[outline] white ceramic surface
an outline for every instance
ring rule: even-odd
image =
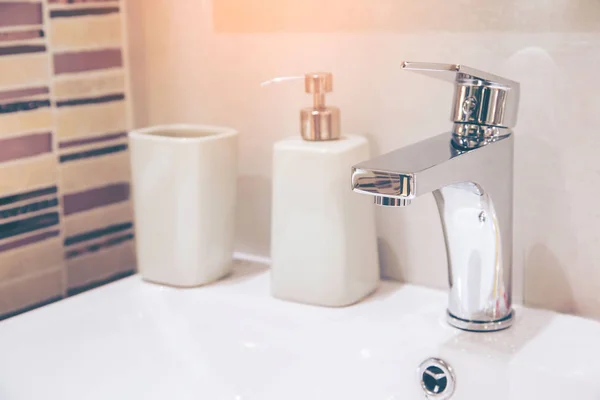
[[[134,131],[129,134],[130,142],[138,267],[141,274],[147,280],[177,286],[193,286],[205,284],[220,278],[230,272],[233,257],[237,168],[237,132],[231,128],[197,125],[165,125]]]
[[[272,294],[277,298],[324,306],[343,306],[357,302],[375,289],[379,280],[379,268],[373,199],[352,192],[349,177],[352,165],[369,158],[369,146],[366,138],[348,135],[333,141],[311,142],[295,137],[280,141],[274,145],[271,253],[272,263]]]
[[[167,399],[188,400],[400,400],[423,399],[416,372],[420,363],[429,357],[441,357],[453,367],[457,378],[455,400],[562,400],[566,399],[595,400],[600,399],[600,322],[529,309],[517,309],[516,325],[507,331],[484,334],[461,332],[444,323],[446,293],[434,290],[384,281],[376,293],[365,301],[349,308],[323,308],[275,300],[269,294],[269,276],[265,266],[240,265],[231,278],[212,285],[193,289],[178,289],[149,284],[134,276],[0,323],[0,400],[60,399],[65,400],[162,400]]]

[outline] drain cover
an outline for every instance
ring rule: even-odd
[[[433,358],[431,358],[424,361],[419,367],[419,377],[421,386],[427,397],[429,399],[443,400],[450,399],[454,392],[455,386],[455,378],[451,367],[444,360]]]

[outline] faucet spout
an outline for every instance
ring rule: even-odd
[[[507,128],[496,128],[494,137],[477,147],[463,148],[455,138],[456,133],[445,133],[406,147],[391,152],[354,166],[352,172],[352,189],[357,192],[374,196],[376,204],[390,206],[407,206],[412,199],[432,192],[437,204],[444,232],[449,272],[449,289],[448,320],[451,325],[461,329],[473,331],[494,331],[508,328],[512,323],[514,315],[511,302],[513,211],[513,161],[514,143],[512,131]]]

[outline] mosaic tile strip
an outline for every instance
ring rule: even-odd
[[[82,212],[116,203],[123,202],[129,200],[130,192],[129,183],[118,183],[88,190],[86,191],[68,194],[64,196],[63,203],[64,215],[67,216],[77,213]]]
[[[127,112],[125,101],[111,101],[113,102],[86,105],[75,107],[65,107],[57,108],[56,113],[56,133],[60,141],[78,138],[83,138],[116,132],[127,131]]]
[[[63,193],[71,193],[111,184],[115,182],[121,182],[130,180],[130,171],[129,154],[125,150],[97,157],[92,157],[71,162],[60,163],[61,185]]]
[[[32,30],[18,31],[0,32],[0,42],[11,41],[15,41],[31,39],[38,39],[44,37],[44,31],[40,29],[34,29]]]
[[[82,152],[62,155],[60,157],[60,161],[61,163],[89,158],[102,156],[105,155],[125,151],[129,148],[127,144],[121,144],[119,145],[99,148]]]
[[[120,9],[117,7],[108,7],[104,8],[100,8],[78,9],[68,9],[52,10],[50,13],[51,18],[57,18],[74,17],[83,16],[104,15],[118,13]]]
[[[74,236],[88,232],[94,227],[99,228],[111,225],[115,225],[130,222],[132,219],[132,203],[130,201],[118,203],[110,204],[100,208],[95,208],[81,212],[75,213],[65,217],[63,221],[65,236]]]
[[[111,68],[122,67],[123,65],[122,53],[120,49],[102,49],[100,50],[73,52],[60,53],[54,55],[54,70],[56,74],[64,74],[98,70]]]
[[[81,288],[93,287],[95,284],[110,281],[115,277],[125,276],[135,269],[129,266],[135,265],[136,260],[134,244],[131,239],[122,243],[90,253],[71,258],[66,260],[68,280],[68,293],[71,294]]]
[[[0,240],[27,233],[58,225],[59,221],[59,216],[58,212],[51,212],[40,215],[8,223],[0,224]]]
[[[46,271],[64,269],[64,264],[62,240],[56,230],[42,233],[42,239],[35,242],[31,242],[27,245],[0,252],[0,282],[6,282],[12,280],[29,276],[37,275]],[[32,236],[27,239],[31,240]],[[55,235],[50,234],[55,233]]]
[[[132,273],[135,269],[134,239],[129,184],[129,160],[127,144],[128,118],[128,96],[124,66],[121,2],[114,0],[46,0],[16,1],[0,1],[0,319],[61,298],[68,292],[75,293]]]
[[[73,258],[87,254],[92,253],[115,246],[133,239],[134,237],[133,233],[128,233],[126,234],[110,238],[101,242],[96,243],[73,250],[67,251],[65,255],[66,258],[69,259]]]
[[[109,141],[112,141],[127,138],[127,132],[120,132],[118,133],[110,134],[98,136],[91,137],[83,139],[77,139],[69,141],[65,141],[58,144],[60,149],[68,148],[93,144]]]
[[[52,130],[53,115],[49,107],[42,106],[28,111],[16,112],[11,112],[0,114],[0,137],[11,135],[23,132],[44,131]]]
[[[50,107],[50,99],[42,99],[44,100],[39,100],[21,101],[8,103],[4,104],[0,104],[0,114],[4,114],[21,111],[26,111],[33,110],[41,108]]]
[[[2,252],[10,250],[40,242],[50,238],[60,236],[60,230],[52,230],[50,231],[41,233],[30,236],[5,243],[0,244],[0,252]]]
[[[43,24],[42,9],[42,3],[14,2],[0,2],[0,27],[27,25],[39,25]]]
[[[0,91],[0,101],[10,99],[14,99],[39,95],[49,95],[50,92],[48,87],[32,87],[28,88],[16,89],[4,91]]]
[[[72,5],[76,4],[97,3],[113,3],[117,1],[118,0],[48,0],[49,4],[62,4],[66,5],[68,4]]]
[[[0,165],[0,194],[9,195],[26,191],[36,188],[46,187],[52,185],[56,185],[58,179],[57,158],[54,154],[50,154],[22,160],[18,163],[14,162],[6,163]]]
[[[21,158],[31,157],[45,153],[50,153],[52,150],[52,137],[51,133],[39,133],[41,134],[36,134],[0,140],[0,162],[12,161]],[[2,107],[0,104],[0,114],[2,111]]]
[[[130,229],[134,226],[132,222],[127,222],[125,223],[117,224],[108,226],[98,229],[65,238],[64,245],[68,246],[91,240],[104,236]]]
[[[9,55],[27,54],[45,52],[47,47],[44,45],[17,45],[15,46],[0,47],[0,56]]]
[[[0,88],[14,87],[18,86],[23,87],[31,86],[48,85],[50,77],[48,58],[47,53],[33,53],[24,55],[17,57],[13,56],[7,57],[0,57]]]
[[[97,104],[106,103],[116,101],[120,101],[125,99],[125,95],[122,93],[118,94],[111,94],[97,97],[87,98],[83,98],[67,100],[57,101],[56,104],[57,107],[76,106],[80,105]]]
[[[35,212],[58,206],[58,198],[52,198],[33,202],[29,204],[11,208],[4,210],[0,210],[0,220],[7,219],[23,215],[24,214]]]
[[[68,296],[73,296],[99,287],[128,277],[133,275],[136,273],[135,268],[127,271],[118,273],[105,279],[91,282],[89,283],[67,289]]]
[[[47,195],[56,194],[57,192],[57,186],[51,186],[49,187],[43,188],[30,191],[22,193],[16,194],[11,195],[0,198],[0,206],[3,206],[18,202],[35,198]]]
[[[63,298],[64,288],[64,273],[62,269],[58,269],[53,271],[49,271],[43,274],[33,276],[32,278],[11,283],[7,283],[1,286],[0,295],[0,316],[15,315],[19,313],[57,300]]]
[[[50,33],[51,45],[57,52],[96,48],[119,48],[124,36],[120,13],[113,13],[97,16],[87,16],[84,18],[57,18],[53,19],[50,25]]]
[[[112,70],[108,73],[101,71],[83,76],[64,76],[59,80],[55,80],[53,86],[53,91],[54,95],[57,100],[67,100],[73,98],[81,98],[98,96],[106,94],[121,93],[125,93],[126,88],[125,77],[122,71]]]

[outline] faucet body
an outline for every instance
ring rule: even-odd
[[[408,206],[413,198],[433,192],[438,208],[444,233],[449,271],[449,287],[448,320],[451,325],[468,331],[494,331],[507,328],[513,323],[514,313],[511,306],[512,280],[513,204],[513,165],[514,143],[512,128],[516,123],[520,93],[520,83],[459,64],[403,62],[402,68],[453,83],[455,88],[451,116],[454,125],[451,133],[445,133],[356,165],[352,171],[352,186],[354,191],[375,196],[375,203],[384,206]]]
[[[455,142],[451,133],[445,133],[353,166],[352,183],[354,191],[375,196],[376,203],[382,205],[409,205],[411,199],[433,192],[440,214],[447,250],[449,285],[448,320],[450,324],[461,329],[476,331],[490,331],[504,329],[511,325],[513,318],[511,303],[513,190],[513,135],[509,129],[500,129],[495,140],[472,149],[461,149]]]

